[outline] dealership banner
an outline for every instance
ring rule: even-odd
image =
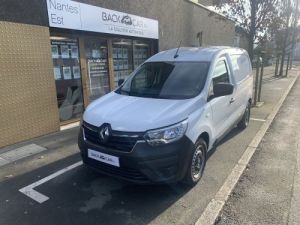
[[[69,0],[47,0],[47,4],[49,21],[49,26],[53,27],[70,29],[97,32],[130,36],[158,39],[159,38],[158,31],[158,21],[156,20],[146,18],[125,13],[85,4]]]

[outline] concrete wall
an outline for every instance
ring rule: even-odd
[[[247,37],[243,35],[240,37],[240,46],[239,47],[244,49],[248,51],[249,47],[249,41]]]
[[[223,17],[203,8],[190,0],[116,0],[75,0],[84,3],[120,11],[141,16],[155,19],[159,21],[159,28],[160,38],[159,45],[161,50],[177,47],[182,39],[182,45],[187,46],[199,46],[199,41],[197,34],[203,31],[203,45],[233,45],[234,33],[234,22],[228,20]],[[27,1],[11,0],[2,0],[0,10],[0,21],[5,21],[18,22],[46,26],[48,26],[46,0],[31,0],[29,4]],[[200,3],[210,5],[212,0],[199,0]]]
[[[47,9],[46,1],[44,0],[1,0],[0,3],[0,21],[6,21],[18,23],[32,24],[35,25],[48,26]]]
[[[192,1],[184,0],[163,0],[165,1],[157,0],[148,1],[142,0],[105,0],[101,1],[97,0],[76,0],[79,2],[85,3],[128,13],[155,19],[159,21],[159,32],[160,36],[159,45],[161,50],[177,47],[181,39],[183,46],[199,46],[199,39],[197,39],[197,33],[203,32],[203,45],[233,45],[234,33],[234,22],[227,19],[201,7]]]
[[[238,33],[236,33],[234,47],[238,47],[244,49],[248,51],[249,47],[249,42],[248,38],[244,35],[242,35]]]

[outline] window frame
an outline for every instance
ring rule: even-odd
[[[214,83],[213,85],[213,80],[216,76],[214,75],[215,71],[216,68],[219,62],[224,61],[225,63],[225,65],[227,72],[229,80],[229,84],[233,84],[232,81],[231,71],[230,71],[228,62],[226,57],[220,57],[216,62],[214,65],[214,67],[212,71],[212,75],[210,80],[210,84],[208,89],[208,93],[207,102],[208,102],[213,99],[214,99],[213,87]]]
[[[224,61],[228,76],[229,80],[229,83],[232,84],[232,80],[230,70],[228,66],[228,63],[226,58],[225,57],[221,57],[221,59],[220,57],[216,63],[215,62],[214,68],[212,73],[212,77],[211,82],[213,82],[213,79],[216,77],[218,77],[214,75],[217,65],[222,61]]]

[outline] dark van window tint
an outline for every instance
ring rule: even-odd
[[[224,60],[218,62],[214,70],[213,77],[213,83],[214,85],[218,83],[230,83],[229,76],[226,64]]]
[[[236,82],[238,82],[244,79],[248,76],[251,75],[251,71],[250,62],[248,57],[244,55],[232,55],[231,58],[233,67],[234,77]]]
[[[201,92],[205,84],[206,79],[209,66],[209,63],[205,62],[149,62],[144,64],[129,78],[125,82],[116,92],[120,94],[142,97],[154,98],[175,99],[183,99],[195,97]]]

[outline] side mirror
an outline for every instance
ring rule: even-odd
[[[125,80],[123,79],[119,79],[118,81],[118,85],[119,87],[123,84]]]
[[[234,86],[232,84],[226,83],[218,83],[213,86],[214,97],[218,97],[230,95],[233,93]]]

